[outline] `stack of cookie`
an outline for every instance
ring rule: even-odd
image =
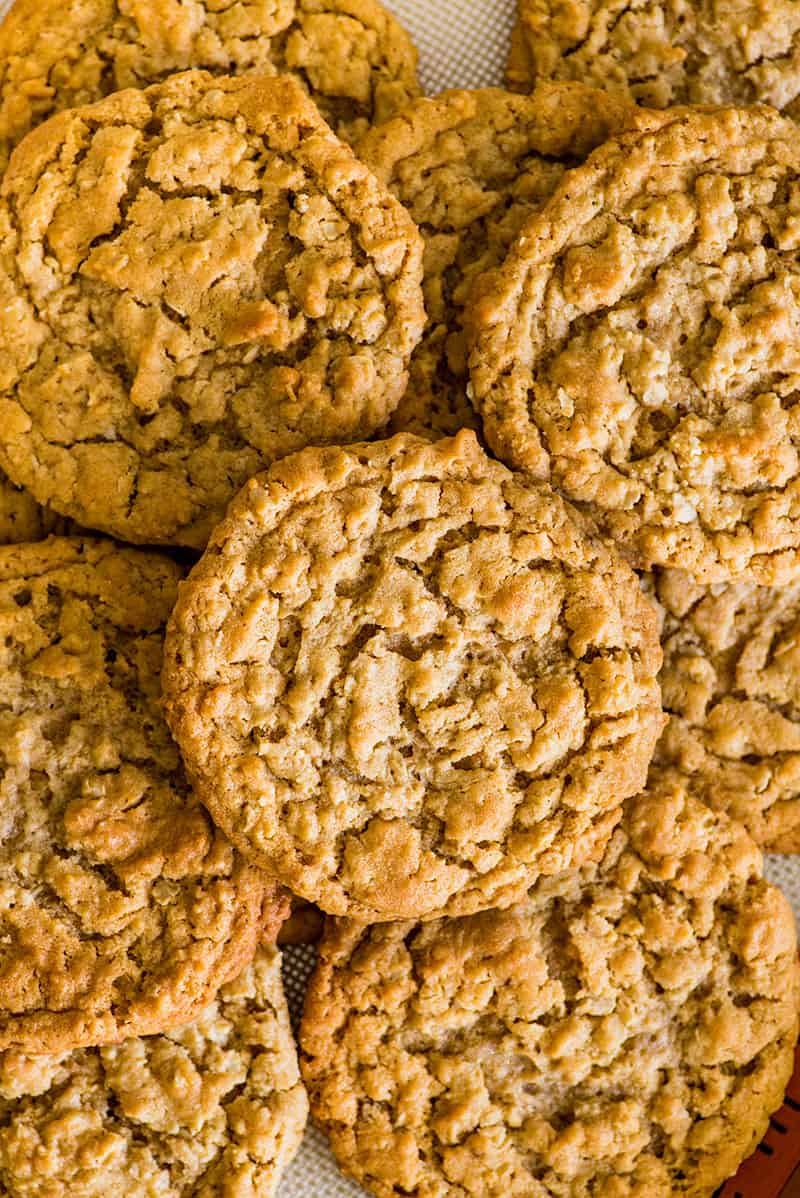
[[[800,91],[800,72],[739,15],[719,44],[700,3],[672,42],[619,77],[638,21],[522,4],[509,77],[525,94],[486,89],[419,99],[412,42],[375,0],[73,0],[17,0],[0,33],[0,615],[5,627],[0,740],[0,1191],[12,1198],[90,1195],[270,1198],[300,1143],[309,1102],[341,1165],[380,1198],[660,1198],[710,1195],[751,1151],[783,1096],[799,1028],[800,970],[791,908],[763,876],[761,851],[800,848],[800,143],[791,121],[757,99],[789,104]],[[281,986],[278,942],[313,936],[315,904],[327,917],[301,1029],[303,1083]]]

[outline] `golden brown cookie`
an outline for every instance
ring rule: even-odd
[[[447,1198],[525,1196],[568,1198],[707,1198],[756,1146],[791,1074],[798,1026],[798,961],[793,915],[781,892],[763,880],[760,854],[742,827],[691,798],[668,776],[629,804],[600,866],[542,881],[512,909],[423,924],[397,923],[368,927],[346,920],[329,920],[301,1029],[301,1062],[314,1116],[328,1134],[340,1166],[380,1198],[414,1193]]]
[[[452,435],[462,427],[478,428],[479,422],[465,392],[468,378],[462,317],[474,280],[481,272],[500,264],[525,221],[553,191],[565,172],[621,126],[630,108],[598,90],[577,84],[544,85],[528,98],[495,89],[447,92],[435,98],[419,100],[397,117],[367,134],[358,148],[359,157],[409,210],[425,240],[424,290],[429,325],[412,358],[409,387],[390,423],[390,432],[408,431],[420,435]]]
[[[343,140],[356,141],[369,126],[392,115],[420,93],[416,75],[417,53],[407,33],[377,0],[260,0],[243,4],[240,0],[69,0],[17,0],[0,27],[0,175],[12,150],[29,130],[63,109],[90,104],[120,89],[145,87],[186,69],[201,68],[219,75],[292,73],[302,81],[325,118]]]
[[[538,875],[576,866],[605,843],[618,819],[621,800],[641,788],[663,720],[655,677],[661,661],[654,613],[628,567],[552,491],[513,474],[484,454],[471,431],[430,443],[404,434],[382,443],[309,451],[284,460],[243,488],[180,594],[165,644],[164,689],[167,715],[200,798],[239,847],[291,889],[331,913],[381,919],[467,912],[513,902]]]
[[[326,126],[298,83],[290,77],[220,79],[192,71],[144,91],[126,90],[87,108],[62,113],[30,134],[14,154],[0,194],[0,465],[39,500],[89,526],[133,542],[202,546],[235,491],[262,466],[308,444],[344,441],[371,434],[386,421],[405,390],[407,362],[424,326],[421,239],[406,212]]]
[[[159,706],[163,627],[175,600],[181,569],[164,556],[121,549],[109,542],[53,538],[41,544],[0,548],[0,618],[3,630],[0,670],[0,1048],[15,1047],[27,1052],[54,1052],[158,1032],[189,1021],[250,958],[260,935],[276,934],[286,907],[271,881],[246,864],[193,798]]]
[[[8,477],[0,470],[0,545],[39,541],[51,533],[66,531],[67,521],[37,503],[28,492],[12,483]]]
[[[681,570],[660,571],[652,582],[663,613],[664,664],[661,675],[663,703],[671,718],[657,748],[657,760],[682,770],[694,795],[745,824],[757,843],[768,845],[800,831],[800,584],[779,588],[760,588],[743,580],[708,588],[697,584]]]
[[[512,41],[507,77],[511,89],[529,90],[538,80],[576,80],[607,89],[625,98],[655,109],[680,104],[748,104],[763,102],[794,113],[800,96],[800,8],[791,0],[660,0],[518,0],[519,17]]]
[[[0,1054],[0,1173],[4,1198],[235,1198],[273,1198],[282,1174],[300,1146],[307,1115],[307,1097],[299,1075],[297,1057],[281,981],[279,951],[265,946],[235,980],[227,984],[192,1024],[166,1034],[54,1056],[27,1056],[13,1050]]]
[[[797,327],[800,323],[800,142],[795,125],[768,108],[651,113],[641,126],[606,143],[565,178],[549,202],[525,226],[501,269],[483,276],[473,308],[472,387],[488,442],[504,461],[544,479],[582,506],[640,567],[675,566],[707,582],[726,581],[739,573],[764,586],[800,577],[800,406],[797,402]]]

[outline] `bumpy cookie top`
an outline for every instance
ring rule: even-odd
[[[659,760],[681,768],[697,796],[744,823],[758,842],[769,846],[800,827],[800,585],[771,589],[739,581],[705,589],[681,571],[665,571],[655,577],[655,591],[664,613],[664,665],[661,676],[663,702],[671,718],[657,750]]]
[[[264,919],[279,914],[273,886],[243,861],[193,798],[159,707],[163,627],[176,596],[179,568],[161,556],[120,549],[110,543],[53,538],[38,545],[0,548],[0,619],[3,631],[0,653],[0,1046],[47,1053],[159,1031],[189,1020],[251,956]]]
[[[358,154],[411,213],[425,240],[424,285],[428,327],[412,358],[409,388],[390,422],[391,431],[408,431],[423,435],[452,435],[462,427],[477,427],[479,422],[466,395],[467,367],[462,315],[476,276],[500,263],[527,218],[551,195],[567,167],[578,162],[621,126],[629,107],[604,93],[578,84],[544,84],[530,97],[515,96],[498,89],[447,92],[436,98],[419,100],[396,118],[371,131],[360,144]]]
[[[301,79],[334,131],[346,141],[360,137],[370,125],[391,115],[419,94],[414,44],[399,24],[376,0],[69,0],[17,0],[0,27],[0,174],[12,149],[31,128],[63,109],[93,103],[112,92],[131,87],[142,88],[186,69],[201,68],[219,74],[291,72]]]
[[[261,948],[252,964],[221,990],[213,1003],[190,1025],[164,1035],[129,1040],[112,1047],[79,1050],[65,1056],[25,1056],[13,1050],[0,1055],[0,1173],[7,1198],[186,1198],[244,1198],[248,1195],[272,1198],[282,1173],[299,1146],[307,1114],[307,1098],[299,1076],[296,1053],[280,978],[280,954],[273,948]]]
[[[538,79],[575,79],[611,90],[640,103],[659,109],[681,103],[714,104],[764,102],[793,112],[800,94],[800,12],[794,0],[689,0],[680,4],[655,0],[549,0],[518,0],[519,16],[508,67],[508,83],[513,88],[529,89]]]
[[[656,674],[661,660],[654,614],[630,570],[548,489],[515,476],[481,452],[473,432],[431,443],[404,434],[384,443],[309,451],[284,460],[243,488],[181,592],[165,645],[166,712],[198,792],[236,844],[302,896],[333,913],[385,919],[433,912],[462,913],[514,901],[536,876],[576,865],[607,842],[623,798],[641,788],[662,721]]]
[[[583,505],[641,566],[678,566],[711,583],[745,572],[751,580],[769,586],[800,576],[800,407],[797,403],[797,326],[800,321],[800,142],[795,125],[767,108],[643,114],[641,127],[610,141],[564,179],[552,198],[526,225],[502,268],[483,277],[482,294],[474,307],[475,349],[471,362],[474,395],[489,443],[506,462],[531,470]]]
[[[742,828],[689,797],[674,780],[662,779],[648,794],[631,801],[600,867],[538,883],[524,902],[509,910],[426,924],[398,923],[367,928],[350,921],[330,921],[308,998],[301,1035],[301,1061],[314,1115],[329,1134],[340,1164],[380,1197],[419,1192],[445,1198],[518,1194],[558,1198],[707,1198],[751,1151],[780,1102],[791,1071],[797,1026],[798,968],[792,911],[779,891],[762,880],[760,855]]]
[[[64,519],[40,506],[28,492],[12,483],[8,477],[0,470],[0,545],[38,541],[52,532],[60,531],[67,523]]]
[[[29,135],[15,153],[0,192],[0,465],[40,500],[92,527],[138,542],[203,545],[233,492],[266,463],[308,444],[347,440],[370,434],[385,422],[405,390],[407,361],[424,325],[421,240],[407,213],[331,133],[298,83],[290,77],[223,79],[192,71],[144,91],[126,90],[90,107],[62,113]]]

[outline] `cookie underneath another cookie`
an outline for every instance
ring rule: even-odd
[[[519,18],[513,37],[506,78],[511,89],[529,90],[538,80],[581,80],[655,109],[681,104],[737,104],[768,103],[795,116],[800,110],[800,11],[794,0],[766,0],[761,4],[738,0],[625,0],[624,4],[607,0],[518,0]]]
[[[16,1047],[29,1052],[53,1052],[162,1031],[189,1021],[250,958],[260,935],[275,936],[287,906],[272,881],[247,865],[193,797],[159,706],[163,627],[175,600],[182,571],[167,557],[120,548],[110,542],[52,538],[42,544],[0,548],[0,968],[0,1048]]]
[[[645,795],[630,801],[600,866],[540,882],[518,906],[461,919],[364,927],[352,921],[330,920],[309,992],[301,1032],[301,1062],[314,1116],[328,1134],[340,1166],[380,1198],[419,1193],[438,1198],[503,1198],[510,1194],[560,1198],[708,1198],[752,1151],[782,1099],[792,1068],[798,1025],[799,971],[793,913],[779,890],[763,881],[761,855],[741,827],[687,796],[679,780],[664,776]]]
[[[51,534],[67,531],[68,521],[38,504],[28,492],[12,483],[8,477],[0,470],[0,545],[5,545],[39,541]]]
[[[759,844],[766,846],[800,836],[800,584],[770,589],[740,581],[705,589],[681,571],[663,571],[653,577],[655,595],[663,611],[664,664],[661,675],[663,704],[671,718],[656,750],[656,761],[681,769],[694,795],[743,823]]]
[[[424,285],[428,327],[411,360],[409,388],[388,425],[391,432],[407,431],[420,435],[453,435],[462,427],[478,428],[480,423],[466,395],[468,376],[462,315],[477,275],[501,262],[524,222],[553,191],[565,172],[622,126],[630,108],[601,91],[578,84],[544,85],[529,97],[515,96],[499,89],[453,91],[418,101],[363,139],[357,152],[382,183],[408,208],[425,241]]]
[[[92,106],[61,113],[28,135],[13,155],[0,196],[0,466],[38,500],[90,527],[136,543],[202,547],[235,491],[269,462],[306,446],[368,437],[385,424],[405,390],[409,357],[424,328],[421,238],[406,212],[329,129],[297,81],[288,76],[223,78],[192,71],[142,91],[121,91]]]
[[[608,141],[563,180],[551,199],[527,222],[501,269],[482,275],[470,313],[472,394],[488,442],[501,459],[550,482],[568,498],[582,506],[637,567],[680,567],[705,583],[723,582],[740,575],[760,585],[780,585],[800,578],[800,417],[795,329],[800,321],[799,223],[800,145],[795,124],[768,108],[748,109],[686,110],[642,114],[642,124]]]
[[[224,1195],[273,1198],[283,1172],[300,1146],[307,1115],[307,1099],[300,1077],[280,972],[280,955],[275,948],[262,948],[238,978],[224,986],[209,1007],[191,1024],[164,1035],[129,1040],[112,1047],[85,1049],[63,1056],[26,1056],[17,1052],[0,1053],[0,1170],[5,1198],[220,1198]]]
[[[654,614],[631,571],[557,496],[486,457],[470,431],[450,440],[428,442],[404,434],[385,442],[306,452],[285,459],[243,488],[179,595],[165,645],[164,691],[168,718],[199,796],[241,850],[294,891],[330,912],[373,918],[462,913],[513,902],[538,875],[576,866],[602,849],[618,819],[622,799],[642,788],[662,719],[656,675],[661,659]]]
[[[285,0],[247,4],[216,0],[139,0],[127,4],[109,0],[16,0],[0,26],[0,175],[11,152],[26,133],[58,111],[95,102],[113,92],[132,87],[143,88],[181,71],[201,68],[221,75],[293,73],[304,83],[326,120],[342,138],[354,142],[372,125],[392,115],[419,94],[416,51],[407,33],[377,0]]]

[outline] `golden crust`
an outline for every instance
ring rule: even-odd
[[[217,1195],[273,1197],[283,1172],[300,1146],[307,1115],[307,1105],[281,981],[279,952],[263,946],[252,961],[188,1026],[157,1036],[42,1058],[11,1051],[0,1054],[0,1169],[7,1198],[195,1198],[213,1198]]]
[[[705,582],[726,581],[739,573],[762,585],[780,585],[800,575],[800,441],[795,388],[795,337],[785,333],[800,317],[796,200],[800,163],[796,126],[769,109],[681,110],[648,114],[643,125],[612,139],[566,177],[547,205],[527,223],[501,269],[484,275],[471,311],[473,396],[489,444],[504,461],[549,480],[571,500],[580,504],[641,568],[662,565],[683,568]]]
[[[405,389],[407,362],[424,326],[421,240],[407,214],[331,132],[298,83],[289,76],[221,78],[191,71],[143,91],[125,90],[89,107],[61,113],[28,135],[13,155],[0,195],[0,465],[36,498],[82,523],[132,542],[202,546],[236,489],[266,464],[308,444],[346,441],[370,435],[386,421]]]
[[[13,149],[31,129],[61,110],[87,105],[123,88],[142,88],[187,69],[202,69],[221,75],[292,73],[302,82],[337,135],[353,143],[372,125],[390,116],[419,94],[416,72],[417,52],[405,31],[377,0],[278,0],[274,3],[232,3],[228,0],[136,0],[132,3],[104,0],[17,0],[0,26],[0,175]]]
[[[645,795],[630,801],[601,865],[540,882],[518,906],[456,920],[366,926],[347,920],[328,920],[301,1027],[301,1062],[314,1116],[329,1136],[340,1166],[380,1198],[414,1192],[456,1196],[542,1193],[567,1198],[623,1194],[632,1198],[708,1198],[758,1143],[791,1075],[797,1031],[800,972],[792,911],[779,891],[763,881],[760,854],[741,827],[688,796],[679,779],[662,774]]]
[[[656,675],[660,661],[654,615],[630,569],[553,493],[512,474],[484,454],[471,432],[430,443],[404,434],[382,443],[304,452],[286,459],[243,489],[180,593],[165,645],[164,689],[168,719],[202,800],[237,846],[291,889],[329,912],[383,919],[438,912],[460,913],[513,902],[536,876],[577,865],[609,838],[623,798],[641,788],[662,721]]]
[[[454,435],[461,427],[478,428],[480,423],[466,395],[467,367],[462,317],[475,279],[485,270],[499,265],[525,221],[553,191],[567,169],[583,160],[587,154],[623,125],[631,109],[600,90],[576,84],[544,85],[529,97],[516,96],[499,89],[449,91],[432,99],[421,99],[362,139],[357,152],[378,178],[404,204],[419,227],[425,243],[424,285],[428,327],[411,360],[409,387],[388,426],[391,433],[405,431],[428,436]]]
[[[214,827],[191,793],[161,712],[159,679],[164,624],[175,599],[181,569],[162,556],[121,549],[109,542],[54,538],[40,544],[0,548],[0,618],[4,628],[0,696],[0,1048],[55,1052],[160,1031],[191,1019],[221,985],[248,963],[260,935],[276,935],[286,904],[271,881],[250,867]]]

